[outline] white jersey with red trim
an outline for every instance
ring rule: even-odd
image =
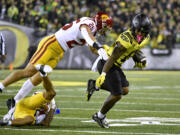
[[[93,18],[83,17],[79,19],[74,21],[71,23],[67,24],[64,26],[59,30],[55,33],[55,36],[57,40],[61,46],[64,50],[65,51],[66,51],[76,46],[81,46],[86,45],[86,42],[82,35],[80,30],[80,26],[84,24],[88,26],[89,26],[90,30],[94,36],[97,30],[97,28],[94,21],[91,19]]]

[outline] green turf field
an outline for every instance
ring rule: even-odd
[[[111,126],[109,129],[103,129],[91,120],[91,115],[98,111],[108,94],[109,93],[102,90],[95,93],[89,102],[86,101],[86,83],[89,78],[97,78],[98,74],[89,71],[79,70],[55,70],[50,77],[53,82],[57,94],[55,98],[58,106],[61,110],[61,114],[55,116],[53,121],[50,127],[35,127],[31,126],[19,127],[0,127],[0,135],[101,135],[99,134],[106,135],[116,134],[127,135],[159,135],[180,134],[180,71],[124,71],[130,83],[130,93],[119,102],[116,105],[107,115],[109,121]],[[0,95],[0,116],[1,118],[7,111],[5,100],[15,95],[24,81],[20,81],[6,88]],[[9,71],[4,71],[0,70],[0,80],[4,79],[9,73]],[[42,89],[42,86],[37,86],[34,91]]]

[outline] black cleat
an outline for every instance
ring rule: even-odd
[[[2,89],[0,87],[0,93],[2,93]]]
[[[100,127],[105,128],[109,128],[109,125],[107,121],[106,120],[106,116],[103,118],[99,118],[97,113],[96,112],[93,116],[92,114],[92,119],[96,122],[97,122]]]
[[[0,120],[0,126],[4,126],[8,125],[8,120],[6,123],[4,120]]]
[[[8,106],[8,110],[9,110],[15,106],[15,101],[13,97],[12,98],[7,100],[6,102],[7,108]]]
[[[100,90],[95,87],[95,82],[97,81],[90,79],[89,81],[88,79],[87,92],[86,90],[87,94],[87,101],[89,101],[94,91],[96,91]]]

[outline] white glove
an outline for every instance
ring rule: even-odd
[[[54,109],[55,110],[57,108],[54,98],[53,98],[50,103],[50,108]]]
[[[47,76],[47,74],[52,72],[54,70],[48,65],[46,65],[36,64],[35,68],[39,71],[41,76],[43,77]]]
[[[105,60],[109,59],[108,58],[106,51],[102,48],[100,48],[99,50],[98,48],[98,53],[101,58],[101,59]]]

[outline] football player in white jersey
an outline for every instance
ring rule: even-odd
[[[21,99],[25,97],[33,88],[42,82],[42,79],[39,74],[37,69],[38,65],[40,69],[41,65],[48,65],[53,69],[57,65],[58,61],[62,59],[64,53],[68,50],[76,46],[81,46],[86,45],[88,44],[92,51],[95,52],[97,52],[102,58],[106,60],[108,58],[106,53],[105,51],[98,42],[95,37],[95,35],[97,32],[103,35],[112,28],[113,23],[112,19],[108,14],[103,12],[98,12],[95,16],[91,18],[87,17],[83,17],[71,23],[67,24],[54,34],[53,35],[44,37],[40,42],[37,50],[26,67],[22,70],[17,70],[13,72],[0,83],[0,93],[6,87],[15,82],[25,78],[32,77],[25,82],[20,90],[15,97],[7,101],[8,108],[11,109],[15,104],[17,102]],[[9,110],[9,115],[13,111]],[[95,51],[94,50],[94,49],[91,48],[95,48]],[[47,70],[49,69],[45,69],[43,70]]]

